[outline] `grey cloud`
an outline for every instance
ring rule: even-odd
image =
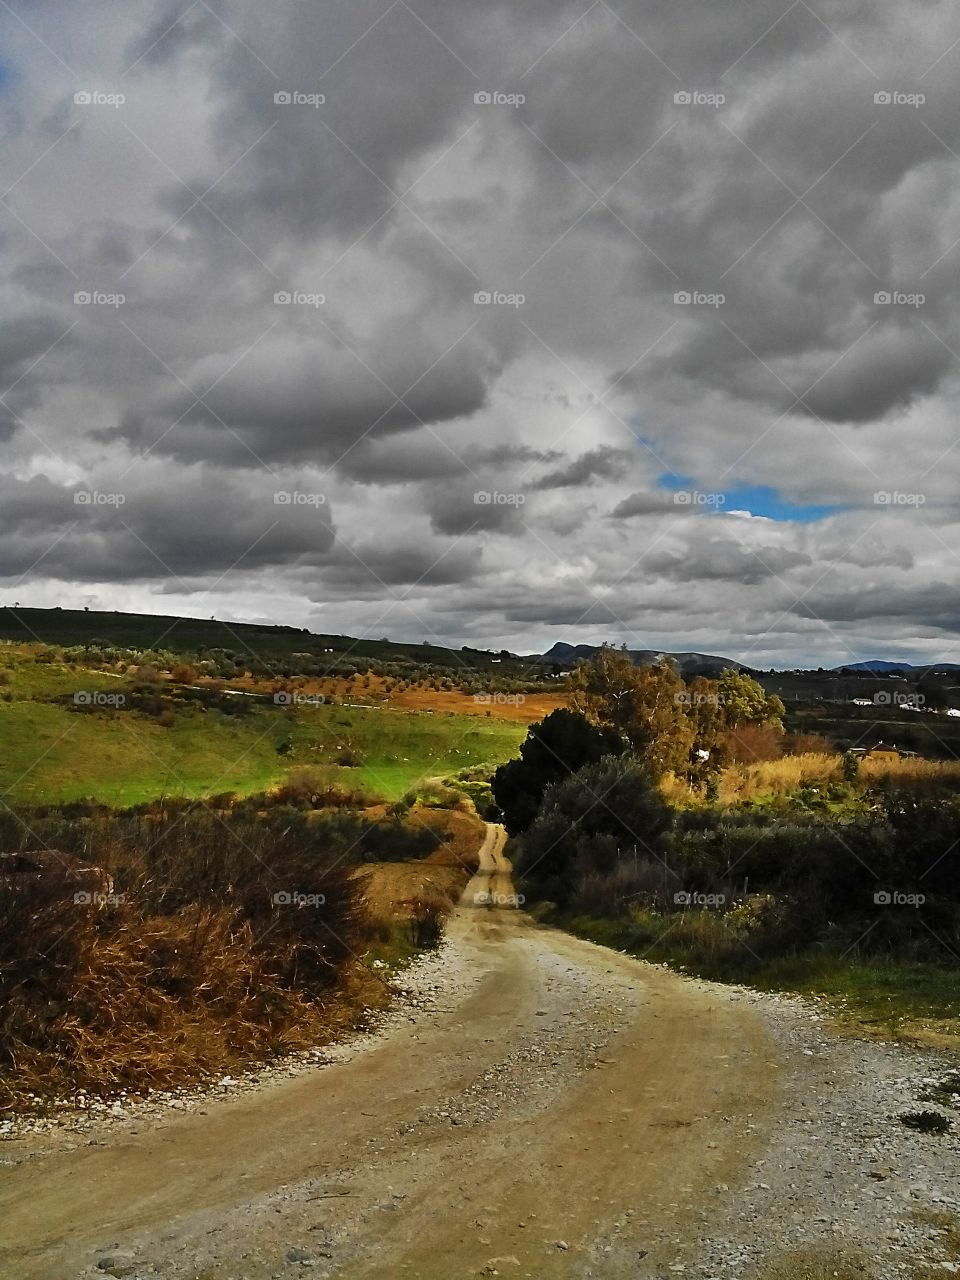
[[[175,484],[157,487],[157,475],[109,478],[63,487],[40,475],[25,483],[5,478],[0,484],[0,575],[11,578],[42,565],[44,573],[62,580],[109,581],[173,579],[181,583],[243,567],[245,571],[323,560],[334,544],[334,531],[324,495],[305,489],[296,498],[296,485],[272,488],[262,481],[252,490],[201,468],[179,472]],[[289,500],[274,500],[277,495],[290,495]]]
[[[624,450],[605,446],[589,451],[556,470],[538,478],[531,487],[540,490],[586,486],[596,479],[614,479],[624,472],[632,456]]]
[[[323,599],[323,587],[334,588],[340,593],[356,594],[359,599],[377,598],[386,602],[412,594],[412,590],[446,586],[466,582],[480,571],[482,554],[479,548],[462,546],[432,548],[404,539],[392,546],[381,543],[362,542],[337,548],[324,567],[313,576],[319,584],[310,589],[311,599]],[[394,595],[389,588],[408,588]]]
[[[957,603],[957,583],[942,579],[915,583],[867,581],[860,583],[857,591],[822,590],[814,592],[792,606],[791,611],[803,617],[839,623],[868,623],[879,620],[901,621],[914,632],[929,628],[955,633],[960,625],[960,608]]]
[[[771,546],[752,547],[723,537],[703,537],[695,543],[691,542],[682,551],[658,550],[641,557],[644,570],[665,575],[673,580],[689,583],[701,580],[728,580],[754,585],[768,578],[776,578],[799,566],[809,564],[811,559],[806,553],[785,547]]]
[[[625,520],[637,516],[660,515],[670,511],[684,510],[674,503],[673,493],[651,491],[634,493],[617,504],[610,513],[611,518]]]
[[[134,443],[189,460],[211,457],[237,465],[256,465],[262,461],[334,461],[362,438],[414,430],[424,423],[440,423],[475,413],[485,402],[487,392],[483,354],[463,346],[429,369],[429,355],[423,352],[413,366],[420,371],[419,381],[410,389],[409,374],[402,363],[405,352],[394,350],[386,360],[381,353],[376,365],[331,339],[308,339],[299,334],[284,333],[267,339],[245,357],[199,402],[188,392],[180,389],[154,410],[151,422],[128,418],[121,429]],[[204,372],[193,382],[213,381]],[[392,350],[386,336],[383,351]]]

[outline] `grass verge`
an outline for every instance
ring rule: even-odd
[[[556,922],[579,936],[653,962],[665,963],[676,970],[715,981],[739,983],[763,991],[799,994],[825,1001],[839,1028],[863,1036],[954,1048],[960,1047],[960,998],[956,970],[932,964],[880,957],[868,963],[820,951],[762,960],[743,947],[717,917],[708,912],[692,912],[665,918],[646,912],[631,920],[620,921],[579,915],[560,919]]]

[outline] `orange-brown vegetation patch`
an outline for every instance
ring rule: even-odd
[[[400,688],[397,681],[373,675],[346,677],[293,677],[287,680],[257,678],[246,675],[229,681],[202,679],[197,683],[223,685],[228,684],[230,688],[252,692],[269,693],[283,687],[304,694],[319,695],[338,703],[372,704],[404,710],[450,714],[486,716],[521,723],[532,723],[542,719],[552,711],[568,704],[565,693],[490,694],[488,700],[480,700],[475,695],[458,690],[433,688],[428,682]]]

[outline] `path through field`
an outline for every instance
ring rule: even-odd
[[[66,1280],[105,1275],[204,1280],[263,1280],[305,1274],[354,1280],[446,1280],[477,1275],[633,1278],[707,1274],[698,1242],[724,1224],[717,1196],[744,1181],[779,1117],[783,1058],[757,1008],[741,995],[685,979],[532,923],[522,912],[495,904],[513,891],[500,828],[489,828],[479,871],[453,918],[431,1003],[393,1017],[385,1031],[342,1060],[196,1107],[69,1144],[24,1138],[4,1145],[16,1161],[0,1172],[0,1275],[19,1280]],[[845,1270],[803,1271],[798,1264],[792,1275],[846,1275]]]

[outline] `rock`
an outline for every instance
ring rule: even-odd
[[[285,1256],[288,1263],[306,1266],[311,1266],[315,1265],[313,1257],[306,1251],[300,1248],[292,1248],[287,1251]]]

